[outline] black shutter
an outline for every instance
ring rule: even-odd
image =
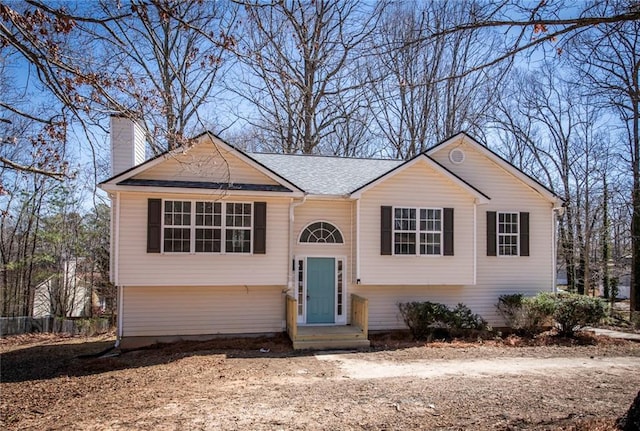
[[[446,256],[454,256],[454,208],[443,208],[443,236],[444,234],[443,243],[443,254]]]
[[[266,209],[267,205],[266,202],[254,202],[254,213],[253,246],[253,254],[266,254]]]
[[[381,255],[392,255],[392,206],[382,206],[381,209]]]
[[[496,244],[497,246],[496,229],[496,211],[487,211],[486,215],[487,215],[486,219],[487,224],[486,228],[487,244],[487,256],[497,256]]]
[[[519,225],[520,231],[520,256],[530,256],[529,226],[529,212],[521,212],[520,215]]]
[[[148,199],[148,213],[147,236],[147,253],[161,253],[161,231],[162,209],[162,199]]]

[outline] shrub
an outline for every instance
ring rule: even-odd
[[[408,327],[414,339],[428,339],[455,336],[466,334],[472,331],[481,331],[489,329],[487,323],[483,318],[478,315],[473,313],[466,305],[460,303],[452,310],[443,304],[428,302],[412,302],[398,304],[399,309],[405,323]]]
[[[523,328],[528,334],[536,334],[541,332],[553,325],[553,315],[557,306],[557,298],[554,294],[546,292],[542,292],[533,297],[528,297],[523,300],[524,311]]]
[[[445,305],[437,303],[427,302],[412,302],[408,303],[402,303],[398,304],[399,309],[405,323],[408,327],[412,335],[416,339],[425,339],[433,336],[437,328],[441,328],[445,326],[446,317],[448,309]]]
[[[559,296],[557,300],[557,305],[553,314],[554,319],[557,324],[560,334],[566,336],[573,336],[574,332],[586,326],[596,324],[606,316],[606,306],[605,302],[598,298],[589,297],[583,295],[571,294],[564,296]]]
[[[496,306],[499,313],[504,319],[506,324],[517,332],[531,335],[539,333],[552,324],[551,320],[556,304],[556,300],[554,295],[549,293],[541,293],[533,297],[524,297],[522,293],[514,294],[501,295]]]
[[[456,307],[449,312],[448,326],[453,336],[460,334],[461,336],[470,331],[482,331],[488,329],[488,324],[482,317],[477,314],[474,314],[464,303],[458,303]]]
[[[519,329],[521,322],[523,310],[523,306],[522,302],[524,297],[520,292],[516,294],[505,294],[500,296],[496,305],[496,308],[498,312],[503,318],[507,326],[514,329]]]

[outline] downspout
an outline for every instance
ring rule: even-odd
[[[120,345],[123,332],[122,326],[123,318],[123,291],[122,286],[118,286],[117,296],[118,304],[118,321],[117,336],[115,346],[117,349]]]
[[[475,201],[474,199],[473,214],[473,271],[473,285],[475,286],[477,283],[477,204],[478,206],[477,199]]]
[[[120,222],[120,192],[116,192],[115,199],[116,210],[114,215],[115,217],[114,228],[115,234],[113,239],[114,241],[114,255],[113,259],[114,269],[114,278],[113,282],[117,287],[119,284],[119,238],[120,234],[119,230]]]
[[[293,266],[289,267],[288,276],[288,290],[293,291],[294,287],[295,262],[294,261],[294,226],[295,216],[294,211],[296,207],[305,203],[307,196],[306,192],[300,201],[296,201],[292,198],[290,201],[289,212],[289,256],[288,265],[290,264]]]
[[[116,192],[116,201],[115,224],[115,235],[114,239],[115,243],[114,252],[114,283],[117,287],[118,291],[117,297],[118,303],[118,318],[117,329],[116,348],[120,346],[120,342],[123,334],[123,289],[119,282],[119,253],[120,221],[121,207],[120,192]]]
[[[564,211],[564,207],[556,207],[552,205],[551,218],[551,225],[552,233],[551,231],[552,243],[552,257],[551,255],[552,263],[552,281],[553,293],[556,294],[557,292],[557,229],[558,217],[562,215]]]
[[[361,281],[360,252],[360,210],[360,198],[357,198],[356,201],[356,284],[360,285]]]

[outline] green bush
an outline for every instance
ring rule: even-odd
[[[600,299],[577,294],[559,295],[544,292],[532,297],[524,297],[520,294],[501,295],[496,306],[498,311],[503,317],[508,325],[517,332],[529,335],[538,334],[555,323],[560,335],[573,336],[574,332],[585,326],[596,324],[606,316],[606,303]]]
[[[500,296],[496,305],[496,308],[498,312],[503,318],[507,326],[514,329],[520,329],[521,325],[523,310],[523,303],[524,296],[520,293],[515,294],[506,294]]]
[[[548,327],[552,325],[552,318],[556,305],[556,299],[554,295],[550,293],[541,293],[533,297],[525,297],[520,293],[516,294],[509,294],[500,296],[496,307],[499,313],[504,318],[506,325],[519,333],[530,335],[538,334],[543,331]]]
[[[409,303],[402,303],[398,304],[399,309],[405,323],[408,327],[414,339],[424,339],[432,337],[438,328],[442,328],[446,319],[448,308],[443,304],[428,302],[411,302]]]
[[[458,332],[464,333],[470,330],[477,331],[487,330],[488,326],[487,321],[477,314],[474,314],[464,303],[458,303],[456,307],[449,312],[449,320],[448,322],[450,330]]]
[[[553,325],[553,315],[557,306],[557,298],[554,294],[546,292],[542,292],[533,297],[528,297],[523,300],[524,312],[524,317],[523,328],[527,333],[532,334],[540,333],[549,327]]]
[[[466,305],[460,303],[453,309],[449,309],[445,304],[426,302],[418,302],[402,303],[398,304],[399,309],[405,323],[408,327],[413,337],[419,340],[437,338],[447,338],[453,336],[459,336],[467,334],[473,331],[483,331],[488,329],[487,323],[483,318],[478,315],[473,313]]]
[[[606,316],[606,306],[605,302],[598,298],[575,294],[571,294],[564,296],[557,296],[557,305],[554,311],[553,316],[558,328],[560,334],[566,336],[573,336],[574,332],[586,326],[596,324]]]

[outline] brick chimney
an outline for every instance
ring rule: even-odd
[[[110,119],[111,162],[111,172],[112,176],[120,173],[145,161],[145,133],[143,127],[136,121],[124,116],[118,115],[112,115]]]

